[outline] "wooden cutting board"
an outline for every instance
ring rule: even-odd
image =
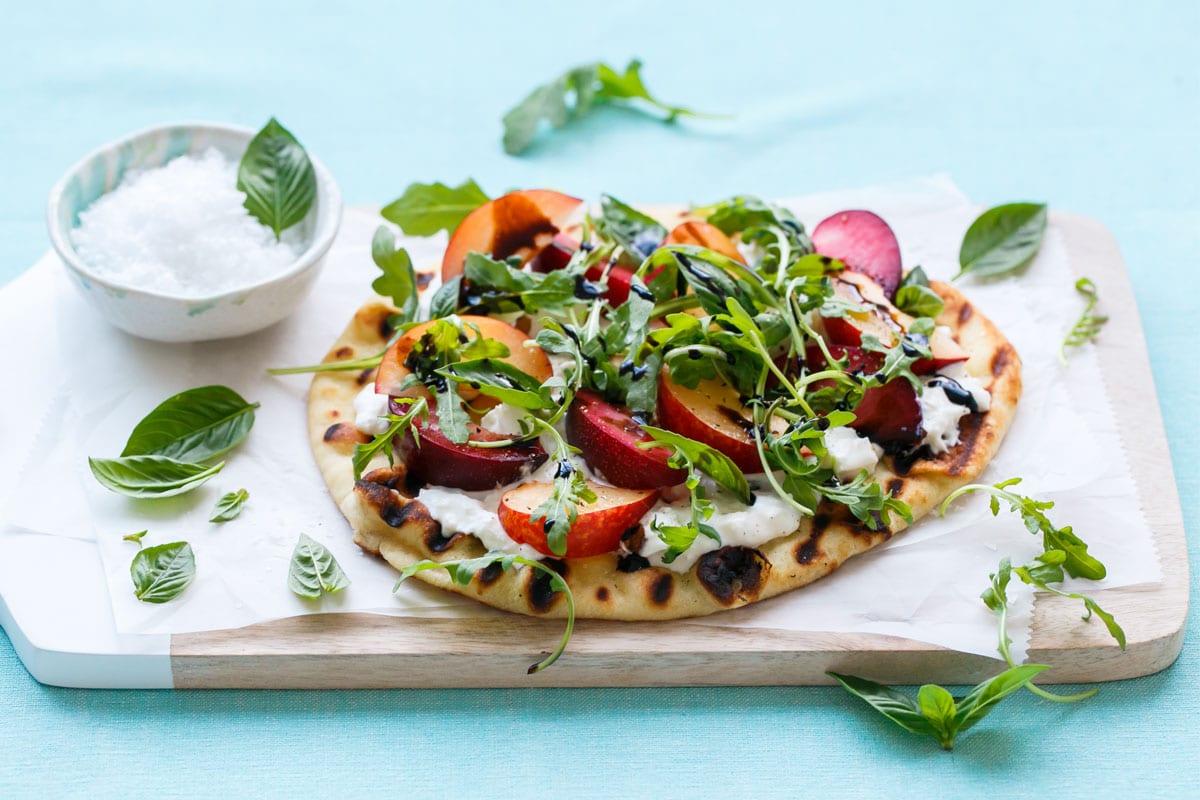
[[[997,661],[890,636],[711,627],[687,622],[647,623],[579,622],[566,655],[548,671],[528,676],[525,669],[558,641],[562,623],[507,615],[493,619],[431,620],[356,614],[321,614],[282,620],[231,630],[170,636],[170,678],[177,688],[221,688],[501,687],[827,684],[826,670],[866,675],[890,683],[974,683],[997,672]],[[1051,596],[1037,597],[1029,653],[1029,662],[1053,665],[1044,682],[1082,682],[1128,678],[1156,672],[1171,664],[1180,652],[1189,598],[1186,542],[1175,482],[1134,295],[1117,244],[1101,224],[1083,217],[1054,212],[1051,222],[1064,236],[1073,264],[1087,264],[1087,274],[1103,287],[1106,307],[1120,310],[1106,327],[1100,355],[1103,374],[1122,378],[1108,381],[1109,395],[1122,429],[1140,431],[1127,453],[1162,565],[1162,583],[1099,591],[1095,599],[1120,620],[1130,639],[1123,653],[1100,625],[1079,625],[1079,603]]]

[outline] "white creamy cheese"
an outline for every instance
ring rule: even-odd
[[[860,436],[853,429],[845,427],[835,427],[826,431],[824,441],[838,478],[843,481],[853,480],[862,469],[873,471],[883,453],[882,448],[865,437]]]
[[[990,407],[990,394],[984,387],[983,382],[977,378],[968,374],[965,367],[961,362],[942,367],[938,374],[954,380],[972,395],[979,412],[987,412]]]
[[[367,384],[354,399],[355,420],[355,426],[359,431],[373,436],[385,433],[390,425],[383,417],[388,414],[389,409],[388,398],[387,394],[376,394],[374,384]]]
[[[717,493],[713,499],[716,511],[708,523],[720,534],[721,543],[702,535],[683,553],[668,565],[661,560],[668,547],[650,527],[653,522],[663,525],[686,525],[690,520],[690,504],[687,500],[674,504],[659,502],[643,520],[645,527],[645,541],[639,553],[653,564],[677,572],[687,572],[704,554],[726,546],[756,547],[770,540],[796,532],[802,518],[799,512],[771,491],[755,492],[755,504],[745,507],[735,498],[723,493]]]
[[[504,403],[500,403],[488,411],[480,420],[480,426],[493,433],[504,436],[518,436],[524,433],[520,421],[528,415],[524,410]]]
[[[941,387],[927,385],[919,400],[922,417],[922,426],[925,432],[922,444],[928,446],[932,453],[940,455],[959,442],[959,419],[971,411],[964,406],[953,403]]]

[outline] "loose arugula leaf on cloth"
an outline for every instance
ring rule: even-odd
[[[983,277],[995,277],[1015,271],[1030,261],[1040,248],[1047,223],[1047,208],[1045,204],[1013,203],[988,209],[973,222],[964,236],[959,257],[961,269],[955,279],[967,274]]]
[[[248,499],[248,492],[244,489],[239,489],[222,496],[215,505],[208,520],[213,523],[221,523],[233,520],[240,515],[241,511]]]
[[[569,121],[584,117],[600,104],[635,100],[644,102],[666,113],[665,122],[672,122],[680,116],[711,117],[680,106],[673,106],[661,102],[648,91],[641,76],[642,61],[633,58],[622,73],[599,61],[572,68],[548,83],[538,87],[503,117],[504,132],[503,143],[506,154],[516,155],[527,149],[536,137],[541,122],[546,119],[554,129],[562,129]]]
[[[139,544],[139,548],[142,539],[148,534],[148,530],[143,530],[122,536],[122,540]]]
[[[969,484],[957,489],[943,500],[939,512],[942,516],[951,503],[960,496],[973,492],[983,492],[990,495],[990,510],[995,517],[999,515],[1001,500],[1005,501],[1015,513],[1020,514],[1029,533],[1042,535],[1044,551],[1061,550],[1066,555],[1062,566],[1071,577],[1101,580],[1106,576],[1105,565],[1088,553],[1088,545],[1074,533],[1070,526],[1055,527],[1043,512],[1054,507],[1054,501],[1040,501],[1008,491],[1008,487],[1021,483],[1021,478],[1012,478],[993,485],[979,484]]]
[[[178,597],[194,579],[196,568],[193,551],[188,542],[176,542],[140,549],[135,555],[131,563],[130,572],[137,599],[148,603],[161,604]]]
[[[399,226],[406,235],[426,237],[443,230],[452,233],[461,221],[471,212],[491,199],[474,180],[469,178],[457,187],[451,187],[438,181],[431,184],[411,183],[400,197],[380,210],[383,217]]]
[[[251,141],[239,164],[237,188],[246,194],[245,208],[262,223],[272,229],[278,240],[282,231],[301,221],[309,211],[317,196],[317,179],[310,160],[304,149],[292,134],[272,117]]]
[[[290,589],[297,595],[304,598],[318,598],[325,593],[335,593],[344,589],[351,583],[332,554],[323,545],[301,532],[290,563],[287,582]]]
[[[870,706],[901,727],[913,733],[933,736],[945,750],[951,750],[958,734],[966,731],[983,719],[1000,700],[1019,689],[1049,667],[1042,665],[1026,665],[1011,668],[977,685],[963,698],[954,698],[949,691],[937,685],[927,684],[920,687],[916,701],[906,695],[887,686],[859,677],[831,672],[825,673],[838,681],[847,691],[867,702]]]
[[[1108,316],[1095,314],[1094,310],[1099,300],[1096,285],[1087,277],[1078,280],[1075,284],[1076,291],[1085,298],[1085,308],[1081,315],[1067,335],[1060,347],[1059,354],[1060,362],[1065,365],[1067,361],[1067,347],[1079,347],[1096,338],[1102,328],[1109,320]]]
[[[254,423],[254,413],[260,404],[248,402],[231,388],[216,385],[195,388],[176,394],[161,403],[136,425],[120,456],[158,455],[189,462],[207,461],[223,454],[233,448],[248,434]]]
[[[567,603],[567,619],[564,632],[556,648],[544,659],[530,666],[527,674],[533,674],[550,666],[562,655],[572,634],[575,620],[575,602],[570,587],[562,576],[547,564],[520,556],[499,552],[490,552],[478,558],[442,562],[424,560],[403,568],[393,592],[406,580],[419,572],[436,569],[446,569],[454,583],[467,587],[475,575],[482,570],[494,565],[507,572],[517,565],[525,566],[541,572],[548,578],[550,591],[563,593]]]
[[[371,248],[373,260],[383,273],[372,282],[372,289],[378,294],[390,298],[395,306],[400,309],[400,322],[415,322],[417,318],[419,298],[415,274],[411,258],[406,249],[396,247],[395,237],[391,230],[385,226],[379,226],[373,236]]]
[[[89,466],[96,480],[109,490],[132,498],[165,498],[185,493],[198,487],[221,471],[224,461],[209,465],[181,461],[163,456],[146,455],[108,459],[88,458]]]

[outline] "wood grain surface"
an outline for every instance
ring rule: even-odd
[[[325,614],[291,618],[233,630],[173,635],[170,658],[176,688],[321,688],[744,685],[828,684],[827,670],[867,674],[890,683],[974,683],[996,672],[996,661],[896,637],[713,627],[682,622],[654,623],[579,622],[566,654],[551,669],[527,676],[528,666],[557,643],[562,622],[498,614],[496,618],[461,620],[403,618],[363,614]],[[1096,599],[1121,621],[1130,639],[1123,653],[1101,625],[1079,625],[1078,602],[1045,595],[1037,597],[1028,661],[1053,665],[1044,682],[1072,683],[1128,678],[1153,673],[1171,664],[1180,653],[1189,598],[1186,542],[1174,476],[1135,300],[1117,243],[1101,224],[1080,216],[1055,212],[1051,222],[1064,235],[1073,266],[1086,265],[1086,273],[1102,286],[1106,306],[1123,310],[1112,316],[1099,352],[1107,389],[1122,430],[1138,429],[1137,441],[1125,443],[1147,520],[1156,542],[1163,573],[1162,583],[1097,592]]]

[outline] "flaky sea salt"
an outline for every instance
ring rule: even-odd
[[[244,195],[236,187],[238,166],[212,147],[200,154],[181,156],[156,169],[129,171],[116,189],[104,195],[80,214],[80,224],[72,233],[72,240],[81,258],[100,277],[131,286],[180,297],[199,298],[251,285],[286,271],[304,249],[299,225],[283,232],[281,242],[243,207]]]

